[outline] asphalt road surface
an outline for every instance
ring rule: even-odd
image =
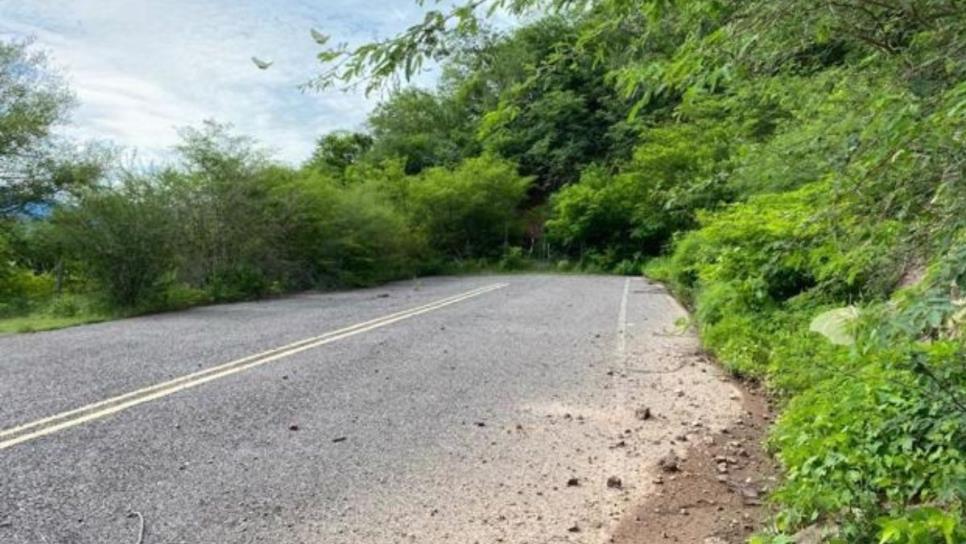
[[[649,474],[657,457],[684,445],[690,428],[724,426],[741,412],[736,391],[697,352],[695,339],[674,323],[685,313],[661,288],[637,277],[515,275],[425,279],[377,288],[208,307],[42,333],[0,337],[0,543],[373,543],[417,542],[490,543],[606,542],[613,528],[651,487]]]

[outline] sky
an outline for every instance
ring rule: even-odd
[[[238,132],[254,137],[273,151],[278,159],[295,164],[307,159],[317,137],[335,129],[360,129],[378,97],[366,98],[363,92],[301,91],[296,87],[321,71],[316,56],[320,48],[309,35],[312,27],[332,36],[332,42],[358,43],[392,35],[421,19],[422,10],[411,0],[0,0],[0,39],[34,37],[36,47],[48,51],[55,66],[61,70],[79,101],[69,125],[61,131],[80,140],[111,141],[137,153],[144,160],[163,160],[177,141],[176,127],[196,125],[207,118],[232,124]],[[275,62],[268,70],[258,70],[249,58],[254,56]],[[425,74],[419,83],[432,84],[432,74]]]

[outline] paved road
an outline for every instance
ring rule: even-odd
[[[684,313],[660,288],[640,279],[593,276],[487,276],[427,279],[370,289],[210,307],[37,334],[0,337],[0,543],[136,543],[143,523],[143,543],[248,542],[299,543],[482,542],[603,542],[629,506],[648,490],[648,465],[694,425],[724,425],[740,411],[732,388],[696,356],[694,338],[675,333],[674,321]],[[633,410],[645,405],[655,411],[652,421],[637,420]],[[620,488],[605,485],[609,475],[623,478]]]

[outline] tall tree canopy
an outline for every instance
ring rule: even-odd
[[[53,133],[56,126],[66,121],[74,99],[63,81],[51,67],[44,53],[32,50],[30,41],[0,41],[0,217],[31,212],[50,204],[52,198],[65,189],[89,181],[99,174],[98,161],[77,161],[67,158],[72,154],[66,143],[59,142]]]

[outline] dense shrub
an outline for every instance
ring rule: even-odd
[[[110,302],[122,307],[132,307],[144,304],[150,305],[156,302],[165,289],[164,280],[175,267],[173,237],[175,217],[159,189],[145,180],[129,179],[118,189],[93,190],[83,194],[73,206],[59,208],[54,218],[58,234],[70,255],[83,265],[84,271],[97,281]]]
[[[48,299],[54,292],[54,280],[51,276],[44,274],[37,274],[32,271],[21,266],[16,262],[15,255],[4,233],[0,230],[0,316],[12,314],[26,310],[34,303]]]
[[[964,485],[966,481],[966,413],[962,390],[966,379],[966,346],[962,341],[961,301],[957,303],[946,287],[905,294],[900,305],[877,302],[877,288],[866,297],[867,304],[855,347],[837,346],[809,330],[809,322],[822,311],[843,303],[837,284],[815,281],[828,273],[826,230],[812,224],[813,213],[801,203],[817,196],[813,185],[789,194],[762,196],[703,219],[704,227],[681,239],[672,260],[657,263],[649,269],[668,279],[694,303],[703,341],[729,368],[741,374],[766,379],[772,388],[791,398],[769,441],[786,470],[786,481],[773,497],[783,506],[775,529],[790,532],[820,520],[837,525],[842,542],[871,542],[870,535],[880,535],[884,542],[953,542],[963,538]],[[879,260],[840,262],[835,276],[845,283],[851,278],[866,278],[865,284],[874,283],[872,272]],[[966,273],[965,258],[957,276],[935,274],[931,284],[949,285]],[[888,253],[892,239],[888,236],[875,246],[878,252]]]
[[[293,281],[304,288],[343,285],[365,285],[415,274],[427,253],[423,238],[411,229],[405,216],[393,203],[393,199],[380,188],[390,180],[384,174],[368,169],[374,177],[343,186],[333,179],[317,175],[298,177],[290,184],[277,190],[274,197],[279,211],[286,219],[286,259],[293,264]]]
[[[486,155],[468,160],[455,169],[433,168],[423,173],[408,186],[408,210],[412,222],[426,237],[431,247],[444,254],[462,258],[495,255],[499,255],[499,249],[520,238],[522,227],[517,209],[523,200],[532,180],[518,175],[514,164]]]
[[[224,126],[209,123],[197,130],[185,130],[181,165],[152,172],[126,174],[59,205],[45,228],[31,229],[33,251],[29,252],[38,267],[67,267],[66,276],[78,275],[92,279],[91,289],[124,312],[176,308],[204,302],[250,299],[297,289],[368,285],[440,269],[440,263],[450,258],[497,258],[510,244],[520,243],[522,227],[518,210],[531,181],[518,175],[513,164],[488,156],[469,159],[452,169],[432,168],[415,177],[406,175],[400,161],[351,163],[340,173],[313,164],[297,171],[272,164],[249,140],[231,135]],[[7,272],[13,265],[4,258],[3,285],[35,277],[27,271]],[[517,267],[523,255],[506,252],[505,267]]]
[[[714,168],[727,159],[729,143],[724,130],[716,126],[682,123],[651,129],[644,134],[644,143],[636,149],[631,160],[616,175],[600,167],[585,170],[579,182],[562,189],[551,198],[551,217],[547,224],[547,234],[550,240],[569,253],[582,255],[592,249],[613,251],[613,262],[603,264],[608,268],[623,260],[638,261],[648,255],[655,255],[662,251],[674,233],[693,227],[698,210],[714,209],[731,198],[720,174]]]

